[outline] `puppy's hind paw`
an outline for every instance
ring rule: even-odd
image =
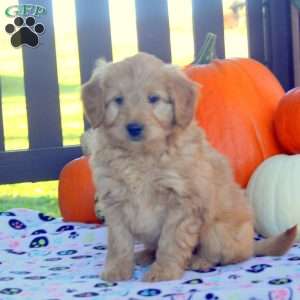
[[[184,272],[185,271],[178,267],[161,267],[158,263],[154,263],[151,268],[150,271],[145,274],[143,278],[143,281],[148,282],[167,281],[180,279],[180,278]]]
[[[206,272],[210,270],[213,266],[214,268],[214,264],[210,262],[204,258],[199,257],[197,256],[193,256],[189,265],[190,269],[194,270],[198,270]]]
[[[100,276],[102,280],[110,282],[121,281],[126,281],[131,279],[133,270],[126,268],[125,268],[120,265],[118,268],[113,268],[107,269],[102,272]]]

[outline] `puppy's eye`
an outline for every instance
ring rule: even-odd
[[[157,95],[151,95],[149,96],[148,97],[148,101],[152,104],[153,104],[159,101],[160,99],[161,98]]]
[[[116,104],[121,105],[123,104],[124,100],[125,99],[121,96],[117,96],[119,97],[115,97],[114,100]]]

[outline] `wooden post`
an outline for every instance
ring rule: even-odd
[[[295,86],[300,86],[300,13],[298,9],[293,5],[291,5],[292,26],[293,47],[293,51],[294,69],[294,74]]]

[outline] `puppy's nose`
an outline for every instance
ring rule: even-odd
[[[127,131],[129,135],[132,139],[140,139],[143,135],[144,125],[140,123],[136,122],[131,122],[133,123],[128,123],[126,127]]]

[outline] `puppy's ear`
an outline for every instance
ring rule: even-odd
[[[99,127],[102,123],[104,118],[105,108],[104,101],[103,88],[101,87],[103,74],[105,67],[106,63],[103,61],[98,61],[95,69],[89,81],[82,85],[81,96],[83,103],[85,114],[92,127],[95,128]]]
[[[165,66],[166,73],[168,92],[170,96],[174,106],[175,124],[180,127],[183,128],[187,127],[193,119],[198,86],[192,81],[185,76],[185,74],[176,67],[169,65]]]

